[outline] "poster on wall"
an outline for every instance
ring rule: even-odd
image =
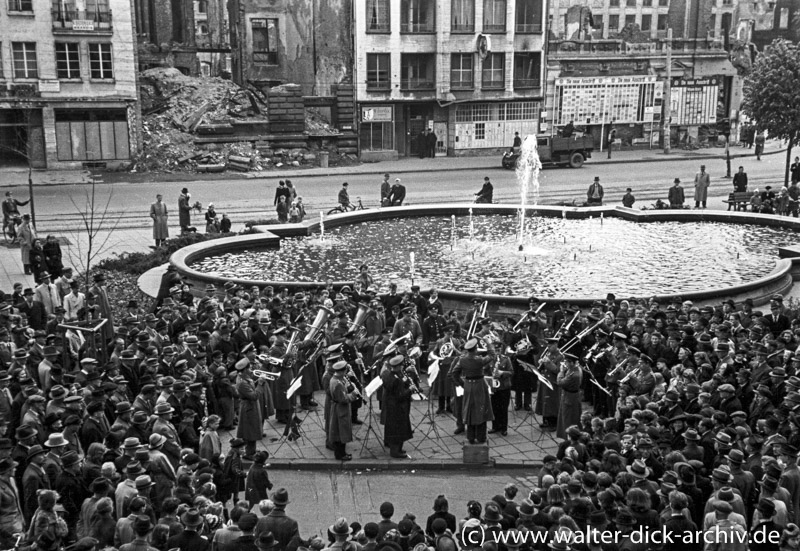
[[[717,123],[717,108],[719,92],[719,85],[716,78],[702,78],[700,79],[673,79],[671,91],[672,115],[674,124],[692,126]]]
[[[553,122],[557,127],[572,122],[579,124],[607,124],[611,122],[624,123],[648,122],[647,109],[661,104],[663,85],[653,76],[631,75],[633,76],[570,78],[556,78],[556,106]]]

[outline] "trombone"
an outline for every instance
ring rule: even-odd
[[[512,329],[512,332],[516,332],[521,324],[529,317],[534,317],[538,315],[547,303],[542,302],[536,310],[529,310],[523,313],[521,319],[516,323]]]
[[[481,305],[474,312],[466,337],[467,340],[469,340],[477,330],[478,323],[481,318],[485,317],[488,306],[488,301],[484,300]]]
[[[263,370],[253,370],[253,373],[256,377],[265,379],[269,381],[275,381],[280,377],[280,373],[276,373],[270,372]]]
[[[595,324],[577,334],[560,349],[560,352],[563,353],[567,351],[573,347],[580,342],[583,338],[591,333],[595,330],[602,324],[605,322],[605,315],[602,319]]]

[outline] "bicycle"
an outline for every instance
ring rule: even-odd
[[[12,244],[16,242],[18,235],[17,228],[21,223],[21,217],[17,214],[13,214],[6,218],[3,224],[3,234],[6,245]]]
[[[360,210],[366,210],[361,201],[361,197],[356,197],[356,204],[350,203],[347,205],[343,205],[341,204],[334,208],[328,211],[328,215],[344,213]]]

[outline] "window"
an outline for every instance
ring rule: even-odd
[[[14,70],[14,78],[23,79],[34,79],[38,78],[38,68],[36,52],[36,42],[13,42],[12,47]]]
[[[515,29],[517,33],[533,33],[542,31],[542,0],[517,0],[516,6]]]
[[[484,8],[483,31],[487,33],[502,33],[506,32],[506,0],[484,0]]]
[[[474,55],[470,53],[466,54],[451,54],[451,81],[450,83],[451,89],[474,89]]]
[[[636,15],[634,14],[626,14],[625,17],[625,26],[632,25],[636,24]]]
[[[367,54],[367,90],[386,90],[390,89],[391,82],[390,75],[390,53],[382,54]]]
[[[485,140],[486,137],[485,132],[485,123],[476,123],[475,126],[475,135],[474,135],[476,140]]]
[[[610,7],[619,7],[620,3],[620,0],[610,0]]]
[[[112,45],[108,43],[89,43],[90,75],[92,79],[113,79],[112,54]]]
[[[401,59],[401,89],[406,90],[426,90],[435,88],[435,58],[434,54],[402,54]]]
[[[401,0],[401,32],[414,33],[422,33],[435,32],[435,12],[436,4],[434,0]]]
[[[599,31],[601,35],[604,28],[603,23],[604,23],[604,19],[602,15],[596,15],[592,14],[592,29]]]
[[[474,32],[474,20],[475,0],[452,0],[451,13],[451,32]]]
[[[208,35],[209,33],[208,25],[205,23],[199,23],[198,26],[197,30],[197,34],[203,36]]]
[[[482,87],[485,89],[500,89],[504,88],[505,57],[505,53],[489,53],[483,61],[482,70]]]
[[[626,0],[626,6],[629,7],[636,7],[636,0]]]
[[[9,12],[33,12],[33,0],[9,0],[8,9]]]
[[[77,43],[57,43],[55,44],[56,58],[57,78],[62,79],[76,79],[80,78],[80,63],[78,45]]]
[[[390,32],[389,0],[367,0],[367,32]]]
[[[659,6],[665,7],[669,6],[669,0],[659,0]]]
[[[362,122],[360,125],[360,143],[362,150],[373,151],[390,150],[394,150],[394,135],[393,122]]]
[[[516,52],[514,55],[514,89],[533,88],[537,88],[541,86],[541,82],[540,78],[541,72],[541,54],[538,52]]]
[[[733,4],[733,0],[722,0],[722,5],[725,6],[732,6]],[[789,9],[787,8],[786,8],[787,10]]]
[[[667,14],[659,14],[657,20],[657,30],[662,31],[666,31],[668,27],[668,18]]]
[[[643,0],[642,5],[644,7],[652,7],[652,1],[654,0]]]
[[[253,61],[257,63],[264,63],[274,65],[278,64],[277,52],[278,48],[278,20],[274,18],[265,19],[261,18],[251,20],[253,55]]]
[[[730,32],[732,23],[732,13],[723,13],[721,17],[721,28],[724,34],[728,34]],[[788,8],[784,8],[787,10],[786,18],[787,17],[786,23],[787,27],[780,27],[783,28],[788,28],[788,12]],[[780,16],[783,17],[783,15]],[[780,20],[783,21],[783,19]]]
[[[650,31],[652,26],[652,15],[650,14],[644,14],[642,15],[641,24],[641,30],[644,31]]]
[[[609,17],[609,33],[617,33],[619,30],[619,15],[615,14],[611,14]]]

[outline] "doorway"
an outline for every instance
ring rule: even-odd
[[[408,156],[420,156],[420,151],[425,151],[425,147],[424,143],[420,143],[420,135],[429,125],[429,121],[433,120],[433,107],[428,104],[414,104],[406,107],[407,135],[407,144],[406,151]]]

